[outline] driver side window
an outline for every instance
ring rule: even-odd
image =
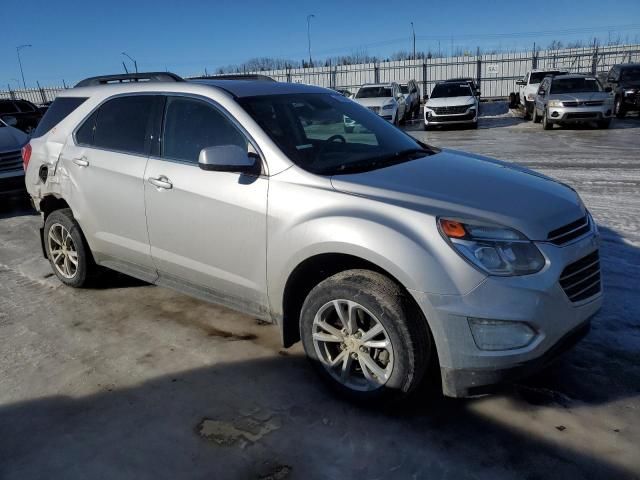
[[[225,145],[237,145],[247,152],[248,142],[244,135],[228,118],[212,105],[204,101],[192,98],[175,96],[177,97],[168,97],[166,102],[161,155],[164,158],[197,164],[200,151],[204,148]]]

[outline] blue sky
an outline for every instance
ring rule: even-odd
[[[306,15],[312,13],[312,52],[315,58],[365,51],[371,55],[385,56],[399,50],[411,48],[410,21],[414,22],[419,50],[438,50],[438,40],[444,53],[451,48],[487,49],[530,48],[534,41],[546,47],[554,38],[562,41],[585,40],[597,36],[605,42],[610,37],[640,41],[640,5],[637,0],[565,0],[511,1],[431,0],[410,2],[310,0],[286,1],[218,1],[112,0],[105,2],[59,0],[55,1],[28,0],[9,2],[2,6],[4,17],[0,50],[0,89],[5,89],[8,82],[15,89],[21,81],[15,47],[21,44],[33,44],[21,52],[27,85],[61,85],[64,78],[68,85],[90,75],[122,72],[123,50],[137,59],[140,70],[170,70],[182,75],[197,74],[230,64],[237,64],[253,57],[267,56],[300,60],[307,56]],[[530,14],[523,18],[522,10]]]

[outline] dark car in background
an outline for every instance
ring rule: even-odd
[[[606,86],[612,89],[614,96],[614,112],[617,118],[624,118],[627,112],[633,111],[640,112],[640,63],[615,64],[609,71],[604,82]]]
[[[23,132],[9,125],[0,119],[0,197],[17,195],[26,193],[23,163],[21,153],[22,147],[27,143],[28,139],[27,135]]]
[[[16,100],[4,99],[0,99],[0,118],[10,125],[16,123],[12,125],[26,133],[31,133],[37,126],[43,115],[42,111],[35,105],[29,101],[20,99]],[[15,123],[10,117],[15,118]]]

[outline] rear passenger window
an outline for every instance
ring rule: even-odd
[[[247,139],[233,123],[213,106],[200,100],[182,97],[169,97],[166,104],[162,148],[162,157],[193,163],[197,163],[200,151],[204,148],[208,147],[226,145],[237,145],[246,151],[248,147]]]
[[[15,103],[22,112],[31,112],[35,111],[35,109],[33,105],[28,102],[20,100],[17,100]]]
[[[156,97],[151,95],[141,95],[120,97],[109,100],[98,109],[93,140],[90,144],[97,147],[130,153],[145,154],[147,141],[150,134],[150,123],[154,102]]]
[[[33,135],[34,138],[40,137],[48,132],[71,113],[86,100],[86,97],[57,97],[47,110],[44,116],[39,123]]]

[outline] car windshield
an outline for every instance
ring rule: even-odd
[[[625,68],[621,70],[621,80],[630,81],[640,81],[640,65],[639,67]]]
[[[551,94],[587,93],[588,92],[598,92],[602,90],[596,78],[586,78],[576,78],[554,79],[551,85]]]
[[[388,97],[392,97],[392,91],[390,87],[385,87],[382,86],[378,87],[364,87],[359,90],[355,98],[367,98]]]
[[[400,89],[401,93],[406,94],[410,93],[409,92],[408,85],[400,85]]]
[[[472,92],[470,86],[466,83],[455,84],[453,83],[443,83],[435,86],[432,93],[431,98],[457,97],[464,96],[471,96]]]
[[[368,171],[424,157],[435,152],[433,148],[419,142],[362,106],[338,94],[302,93],[294,94],[271,95],[242,98],[238,101],[286,155],[298,166],[313,173],[324,175],[335,175]]]
[[[562,73],[559,71],[546,71],[544,72],[535,72],[531,73],[529,81],[529,84],[533,85],[535,84],[539,84],[546,76],[551,75],[556,75]]]

